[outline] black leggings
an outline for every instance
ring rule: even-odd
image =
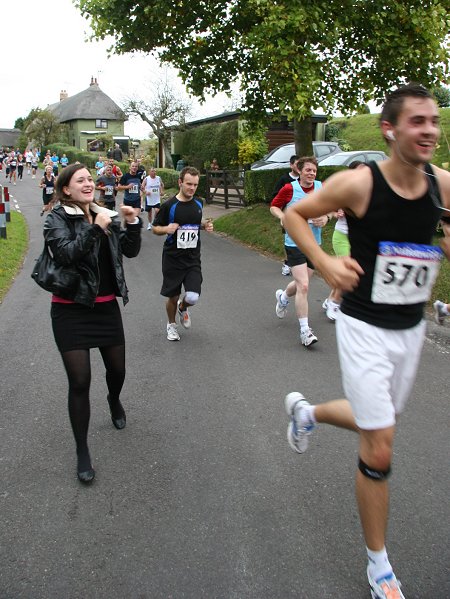
[[[87,439],[90,415],[90,407],[89,394],[91,378],[90,349],[81,349],[73,350],[62,353],[62,357],[69,383],[68,402],[69,416],[75,440],[78,455],[89,459]],[[99,348],[106,370],[106,380],[111,408],[119,402],[119,398],[125,378],[125,345],[118,345]]]

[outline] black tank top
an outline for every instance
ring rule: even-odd
[[[421,244],[431,244],[432,238],[436,231],[436,227],[442,212],[432,201],[431,192],[435,195],[440,203],[439,192],[435,178],[429,177],[429,188],[423,196],[414,200],[407,200],[398,195],[390,188],[375,162],[369,165],[373,178],[373,188],[367,212],[361,219],[347,214],[351,255],[361,266],[365,274],[361,276],[359,286],[352,292],[344,294],[341,309],[343,313],[378,327],[398,330],[414,327],[423,317],[424,303],[404,305],[378,304],[371,301],[372,286],[375,264],[378,252],[379,241],[406,242]],[[425,169],[427,173],[432,173],[431,167],[427,164]]]

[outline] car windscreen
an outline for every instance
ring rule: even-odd
[[[345,154],[341,154],[337,153],[321,161],[320,164],[322,166],[335,166],[342,165],[348,160],[349,156]]]
[[[292,155],[295,154],[295,148],[293,144],[287,146],[281,147],[277,149],[269,156],[268,155],[267,161],[272,162],[289,162]]]

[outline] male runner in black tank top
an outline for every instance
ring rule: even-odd
[[[423,87],[412,84],[398,89],[387,97],[381,116],[380,127],[392,153],[390,159],[371,168],[340,172],[329,179],[324,187],[288,209],[284,222],[289,234],[322,274],[330,287],[346,291],[337,324],[337,339],[344,389],[347,398],[312,406],[298,392],[289,393],[284,401],[289,418],[288,441],[293,450],[302,454],[317,421],[356,431],[359,435],[359,461],[356,476],[356,493],[368,557],[367,575],[373,599],[404,598],[387,556],[385,542],[388,514],[388,483],[397,415],[401,412],[413,385],[424,336],[423,311],[437,273],[440,249],[430,246],[435,227],[443,213],[436,205],[450,209],[450,172],[428,165],[439,136],[439,116],[437,106],[431,94]],[[347,215],[352,257],[337,258],[326,255],[316,243],[306,220],[342,208]],[[450,242],[447,236],[442,245],[448,259]],[[445,234],[450,236],[450,225],[444,225]]]

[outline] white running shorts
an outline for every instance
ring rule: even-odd
[[[364,430],[378,430],[395,425],[397,414],[401,413],[411,392],[415,379],[425,335],[426,321],[422,320],[417,326],[408,329],[394,330],[377,327],[344,314],[340,313],[336,323],[338,348],[344,392],[351,405],[358,427]]]

